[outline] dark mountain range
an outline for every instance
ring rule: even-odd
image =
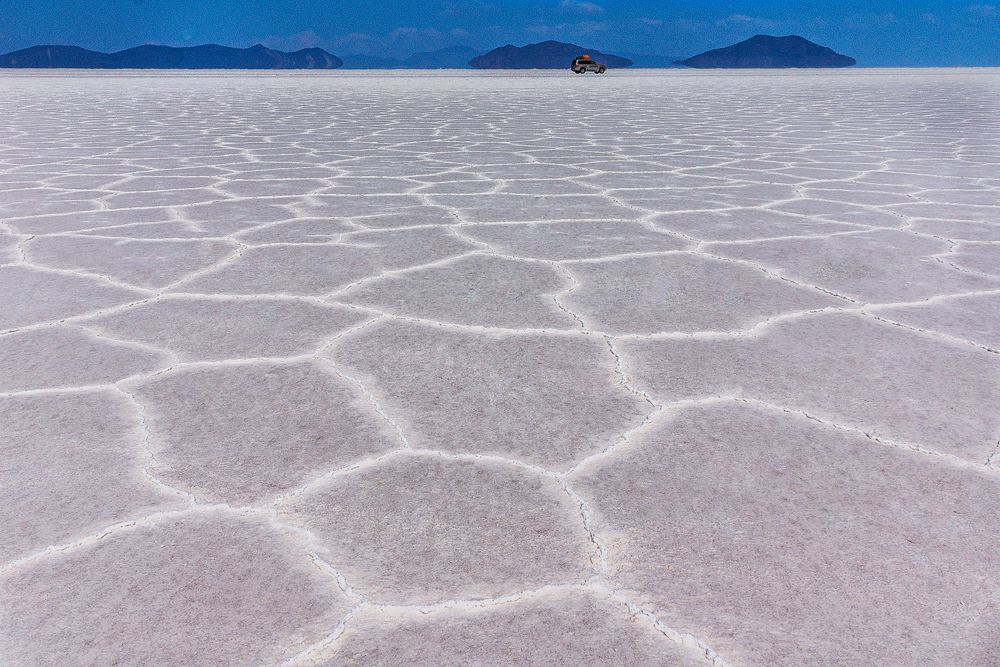
[[[403,61],[393,58],[385,58],[361,54],[351,54],[342,56],[343,63],[343,69],[356,70],[383,70],[406,69],[410,68]]]
[[[530,44],[523,47],[507,45],[471,59],[468,64],[474,69],[568,69],[574,58],[584,54],[590,55],[592,59],[611,68],[622,68],[631,66],[633,62],[626,58],[602,53],[596,50],[554,41],[548,41],[536,44]]]
[[[852,66],[857,63],[853,58],[838,54],[829,48],[818,45],[796,35],[781,37],[757,35],[749,39],[728,47],[711,50],[684,60],[676,61],[677,64],[695,68],[835,68]]]
[[[410,67],[417,69],[470,69],[469,61],[482,53],[474,48],[463,46],[454,46],[431,52],[415,53],[405,61]]]
[[[414,54],[405,60],[400,60],[392,58],[383,58],[359,54],[343,56],[344,69],[469,69],[469,60],[481,52],[466,46],[454,46],[431,52],[423,52]]]
[[[309,48],[290,53],[273,50],[259,44],[246,50],[210,44],[200,46],[179,48],[150,45],[141,46],[110,54],[102,53],[71,46],[35,46],[0,56],[0,68],[42,68],[147,69],[335,69],[343,64],[339,58],[319,48]]]
[[[678,57],[652,54],[642,54],[622,53],[621,57],[634,61],[630,69],[648,69],[681,68],[682,65],[677,64]]]

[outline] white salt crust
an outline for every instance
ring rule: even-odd
[[[748,72],[614,71],[597,78],[557,72],[253,73],[0,73],[0,453],[6,541],[0,551],[0,663],[15,665],[704,665],[727,666],[993,664],[1000,659],[996,521],[1000,506],[1000,138],[997,70]]]

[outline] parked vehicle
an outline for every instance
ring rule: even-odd
[[[588,72],[588,71],[603,74],[606,70],[606,66],[598,63],[592,60],[589,55],[582,55],[572,61],[571,70],[578,74],[582,74]]]

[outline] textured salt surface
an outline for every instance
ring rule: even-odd
[[[662,665],[666,666],[993,665],[1000,663],[1000,550],[995,539],[1000,500],[1000,85],[996,70],[859,72],[626,72],[585,80],[557,73],[252,74],[6,73],[0,77],[0,464],[0,663],[7,665]]]

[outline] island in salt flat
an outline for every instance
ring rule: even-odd
[[[72,46],[45,45],[31,47],[0,56],[0,68],[80,68],[103,69],[335,69],[343,64],[339,58],[319,48],[309,48],[289,53],[275,50],[259,45],[244,49],[209,44],[191,47],[173,47],[153,45],[140,46],[113,53],[103,53]]]
[[[796,35],[777,37],[765,35],[757,35],[749,39],[728,47],[711,50],[683,60],[675,61],[675,64],[696,68],[836,68],[854,66],[857,60],[845,55],[838,54],[830,48],[821,46]]]
[[[633,62],[627,58],[606,54],[594,49],[590,49],[576,45],[549,40],[545,42],[518,47],[510,44],[493,50],[469,60],[469,66],[476,69],[568,69],[575,58],[585,54],[608,68],[622,68],[632,66]]]

